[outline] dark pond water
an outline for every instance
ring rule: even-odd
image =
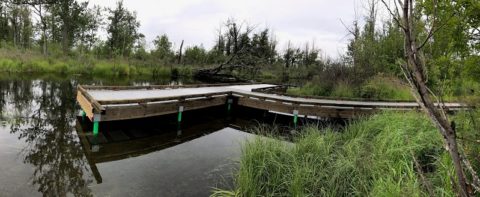
[[[84,80],[51,76],[34,77],[30,76],[17,76],[13,77],[3,76],[0,81],[0,196],[68,196],[72,195],[87,196],[208,196],[213,187],[229,188],[232,172],[235,167],[235,160],[239,158],[241,143],[254,135],[238,130],[233,125],[239,125],[243,121],[239,119],[232,124],[232,119],[227,120],[223,109],[212,109],[185,114],[185,124],[179,129],[175,123],[175,116],[165,116],[141,120],[105,123],[100,126],[101,133],[96,141],[100,147],[98,151],[92,152],[91,124],[78,118],[79,108],[75,102],[76,84],[130,85],[163,84],[179,83],[170,80],[134,79],[111,79],[107,80],[91,79]],[[195,83],[187,80],[181,83]]]
[[[139,120],[123,121],[101,123],[99,136],[95,138],[91,135],[92,126],[90,122],[82,120],[78,115],[80,110],[76,103],[76,86],[80,84],[101,85],[133,85],[197,83],[189,80],[151,79],[128,79],[124,78],[102,79],[84,79],[80,77],[65,78],[57,76],[23,76],[0,76],[0,196],[161,196],[208,196],[215,187],[230,188],[232,184],[232,176],[241,152],[241,144],[255,135],[242,131],[249,126],[264,122],[271,124],[275,122],[291,122],[291,117],[274,115],[262,111],[233,107],[234,114],[229,114],[223,106],[204,110],[190,111],[184,114],[181,127],[176,124],[176,114]]]

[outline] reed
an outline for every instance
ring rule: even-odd
[[[348,125],[342,131],[336,131],[328,128],[319,130],[315,127],[305,127],[299,136],[294,137],[293,143],[287,143],[281,140],[272,138],[258,137],[244,144],[242,154],[234,183],[235,187],[233,191],[214,190],[213,196],[429,196],[428,188],[431,188],[435,196],[455,196],[449,175],[453,174],[450,158],[442,146],[442,139],[435,128],[424,114],[416,112],[385,112],[356,121]],[[421,174],[425,176],[427,181],[420,179]],[[419,166],[415,165],[415,161],[419,162]],[[417,167],[423,170],[420,173]]]

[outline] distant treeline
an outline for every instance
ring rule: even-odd
[[[183,48],[183,40],[180,48],[174,49],[171,42],[166,34],[157,36],[153,42],[154,48],[147,51],[144,36],[139,30],[140,23],[137,19],[136,12],[128,10],[124,5],[122,1],[118,1],[115,8],[105,8],[95,5],[90,7],[88,1],[66,0],[0,0],[0,47],[12,47],[20,49],[39,49],[44,56],[61,53],[68,55],[75,53],[89,53],[101,58],[124,57],[142,59],[152,58],[167,63],[177,63],[198,65],[215,64],[224,62],[232,55],[244,54],[249,56],[247,64],[253,62],[257,64],[271,64],[283,58],[287,67],[299,64],[314,64],[318,57],[319,50],[307,44],[302,49],[289,46],[283,56],[277,50],[277,42],[268,28],[262,29],[255,29],[245,23],[239,23],[234,19],[228,19],[224,24],[223,31],[219,31],[214,47],[208,50],[201,46],[194,46]],[[102,40],[99,35],[100,31],[107,31],[107,40]]]
[[[157,67],[162,66],[173,67],[184,65],[199,67],[227,64],[234,74],[251,73],[246,75],[252,78],[276,78],[281,81],[296,78],[310,79],[310,87],[317,86],[316,94],[328,94],[340,86],[353,87],[373,83],[375,76],[381,75],[380,82],[386,77],[403,78],[403,73],[399,65],[403,64],[404,54],[403,33],[394,19],[378,20],[378,12],[388,12],[375,0],[369,1],[363,20],[345,24],[346,33],[349,37],[349,44],[345,53],[334,59],[320,56],[321,50],[312,43],[288,43],[285,47],[280,49],[274,33],[267,28],[256,27],[234,19],[227,19],[219,30],[212,48],[206,49],[202,45],[185,47],[183,41],[174,48],[168,35],[159,33],[153,42],[153,49],[147,49],[144,36],[139,30],[140,25],[135,12],[127,9],[120,0],[113,9],[88,4],[94,2],[75,0],[0,0],[0,48],[9,50],[37,52],[45,57],[77,58],[83,61],[90,59],[115,60],[120,59],[129,66]],[[415,1],[419,20],[417,36],[420,42],[431,33],[435,33],[431,39],[426,39],[423,59],[428,67],[429,86],[442,87],[445,94],[455,94],[465,90],[458,87],[472,86],[474,91],[480,81],[480,2],[476,0],[439,1],[437,9],[433,8],[430,0]],[[106,39],[101,39],[98,32],[107,32]]]

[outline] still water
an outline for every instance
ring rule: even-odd
[[[176,116],[157,117],[141,120],[101,123],[99,138],[92,139],[91,124],[77,116],[79,111],[75,98],[77,84],[104,85],[135,85],[193,83],[193,81],[174,82],[170,80],[134,79],[113,79],[107,80],[91,79],[85,80],[47,76],[41,77],[20,77],[1,77],[0,82],[0,196],[178,196],[208,196],[214,187],[229,188],[232,183],[232,175],[241,152],[241,144],[255,135],[241,131],[241,125],[250,124],[248,120],[228,117],[222,108],[191,112],[184,115],[184,122],[182,126],[175,125]]]

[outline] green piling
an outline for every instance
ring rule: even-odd
[[[178,115],[177,120],[179,124],[182,120],[182,118],[183,106],[180,106],[178,111]]]
[[[100,114],[94,114],[93,121],[93,135],[96,136],[98,135],[99,131],[99,124],[101,116]]]
[[[229,98],[227,101],[227,112],[230,112],[231,111],[231,107],[233,102],[233,99]]]
[[[99,122],[95,121],[93,124],[93,135],[96,136],[98,135],[99,129]]]
[[[177,124],[177,136],[181,136],[182,135],[181,124]]]
[[[82,122],[84,122],[86,117],[86,112],[82,110],[81,109]]]
[[[293,121],[294,123],[294,127],[297,128],[298,116],[298,110],[294,110],[293,113],[294,117]]]

